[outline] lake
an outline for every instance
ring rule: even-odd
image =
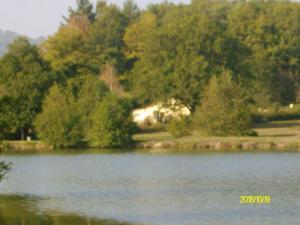
[[[265,225],[300,225],[300,153],[231,153],[191,154],[152,154],[130,153],[117,154],[79,153],[48,154],[0,155],[0,160],[12,161],[13,169],[8,178],[0,184],[0,223],[4,225],[22,225],[45,224],[50,225],[83,224],[120,224],[175,225]],[[240,204],[240,195],[271,195],[271,204]]]

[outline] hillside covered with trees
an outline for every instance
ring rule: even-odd
[[[29,135],[40,139],[58,147],[73,147],[85,145],[99,147],[118,147],[130,143],[132,134],[137,130],[131,120],[131,112],[134,108],[159,101],[164,102],[174,99],[189,108],[192,114],[191,118],[171,122],[172,129],[199,129],[210,135],[246,135],[250,134],[253,113],[255,109],[300,102],[300,4],[296,2],[282,1],[218,1],[192,0],[190,4],[174,4],[166,2],[159,4],[153,4],[142,10],[131,0],[126,1],[122,7],[101,1],[94,5],[87,0],[77,0],[77,7],[69,10],[69,14],[63,21],[57,32],[38,45],[32,45],[26,38],[20,37],[10,44],[7,51],[0,60],[0,136],[6,139],[23,139]]]

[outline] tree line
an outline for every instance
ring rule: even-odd
[[[67,147],[85,144],[101,147],[115,147],[129,143],[135,129],[129,114],[133,108],[154,102],[174,99],[189,108],[192,113],[194,124],[208,133],[218,135],[240,135],[248,132],[250,125],[250,107],[267,107],[274,103],[283,105],[299,101],[300,41],[300,4],[296,2],[282,1],[222,1],[192,0],[190,4],[176,4],[165,2],[158,4],[151,4],[145,9],[139,9],[133,1],[127,0],[122,7],[99,0],[95,6],[88,0],[77,0],[77,8],[70,8],[58,31],[38,46],[31,44],[26,38],[20,37],[8,46],[8,51],[0,60],[0,135],[4,138],[18,138],[23,139],[29,134],[46,141],[58,147]],[[187,122],[174,121],[170,127],[182,127],[186,134],[186,127],[190,120],[183,119]]]

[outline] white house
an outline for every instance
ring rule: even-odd
[[[146,126],[151,124],[155,124],[159,122],[164,122],[172,118],[176,118],[180,116],[187,116],[191,114],[190,110],[185,106],[175,101],[177,100],[171,100],[169,104],[165,104],[161,103],[153,104],[149,106],[142,108],[134,110],[132,114],[134,122],[135,122],[140,126]]]

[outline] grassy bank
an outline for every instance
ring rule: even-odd
[[[153,149],[150,151],[160,151],[161,148],[169,151],[172,149],[176,151],[176,149],[181,151],[188,150],[218,150],[257,150],[261,151],[266,150],[300,150],[300,137],[297,133],[300,128],[300,120],[294,120],[292,121],[282,121],[265,123],[255,126],[254,129],[259,135],[255,137],[203,137],[199,132],[195,132],[190,136],[177,139],[173,138],[168,132],[160,132],[139,134],[134,137],[136,143],[135,147],[142,149]]]
[[[138,134],[134,136],[134,143],[130,148],[136,149],[136,151],[151,152],[182,152],[195,151],[197,152],[209,150],[226,151],[228,150],[233,151],[245,151],[249,150],[264,151],[276,150],[281,151],[291,150],[300,151],[300,136],[297,131],[300,131],[300,120],[292,120],[286,121],[269,122],[255,126],[254,129],[259,135],[255,137],[203,137],[199,132],[195,132],[190,136],[177,139],[173,138],[168,132],[155,132]],[[29,142],[25,141],[4,141],[0,146],[0,150],[6,152],[43,152],[52,151],[51,146],[39,141],[33,141]]]
[[[50,146],[40,141],[29,141],[31,142],[25,141],[2,141],[4,142],[0,143],[0,151],[3,152],[7,152],[11,151],[18,152],[38,152],[51,151],[53,148]]]

